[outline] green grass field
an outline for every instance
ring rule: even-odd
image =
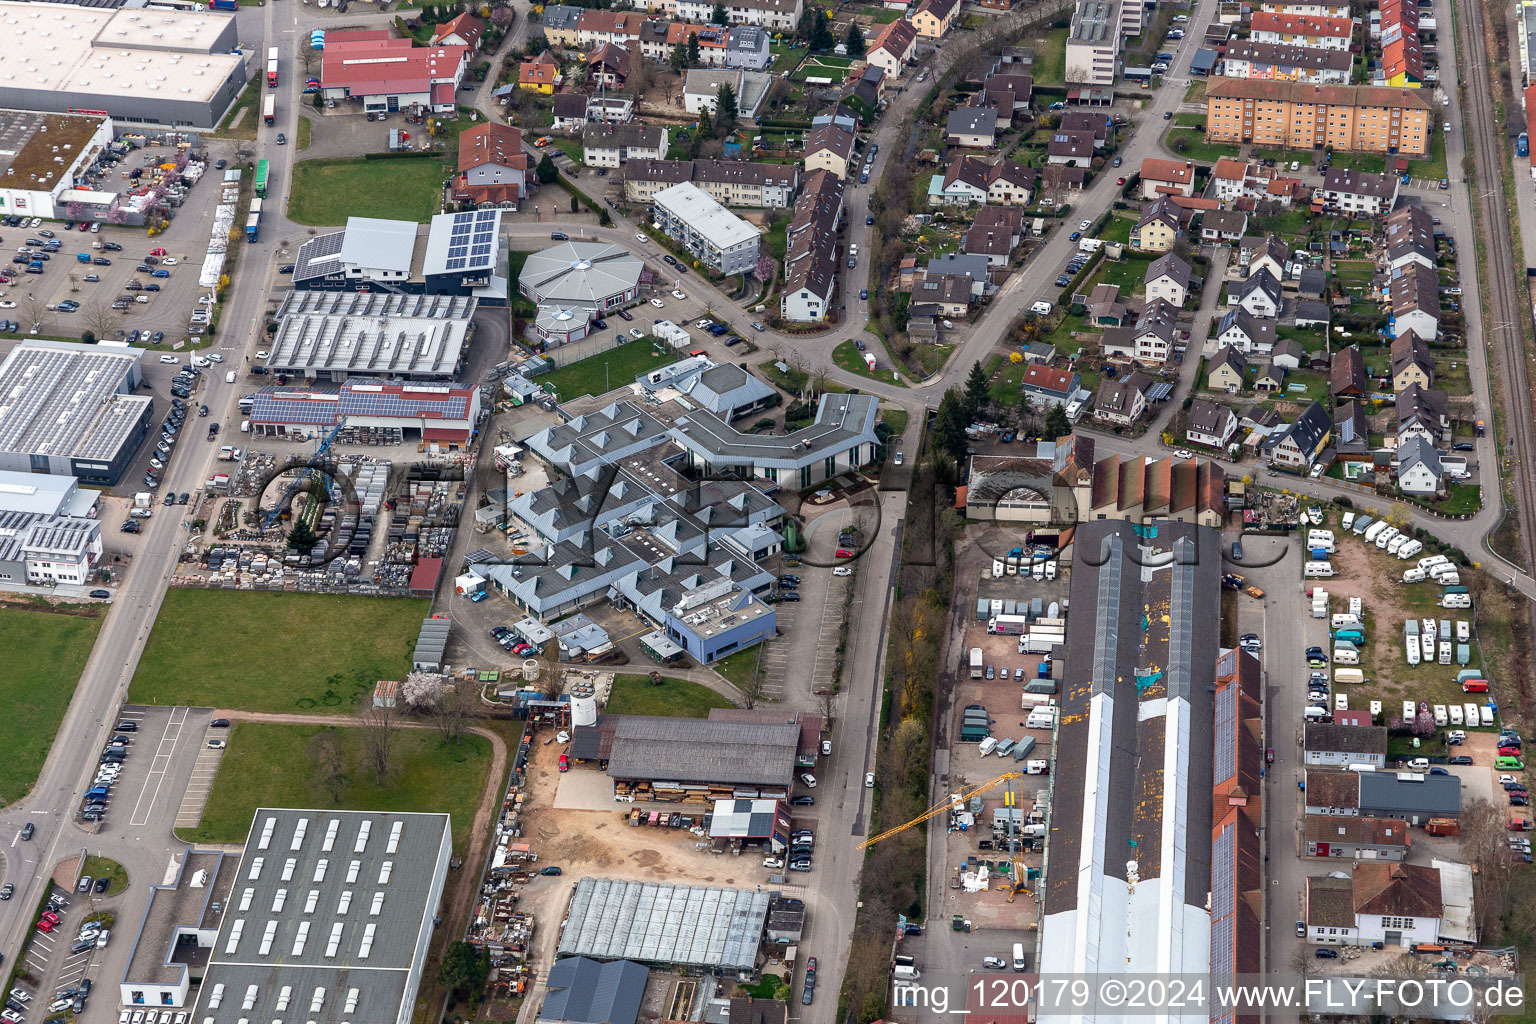
[[[797,82],[805,82],[812,77],[829,79],[832,83],[841,83],[846,79],[853,62],[847,58],[824,55],[815,55],[807,58],[790,76],[791,80]]]
[[[652,715],[705,718],[711,708],[735,706],[728,699],[702,685],[686,680],[664,677],[662,686],[653,685],[647,674],[617,674],[604,713],[620,715]]]
[[[866,378],[894,384],[904,388],[907,384],[899,378],[893,379],[891,369],[887,367],[871,371],[853,340],[847,340],[834,347],[832,354],[833,362],[839,368]],[[877,368],[881,364],[877,353]]]
[[[1035,85],[1064,85],[1065,59],[1065,47],[1068,35],[1068,28],[1058,28],[1032,40],[1023,40],[1027,43],[1032,42],[1035,47],[1035,59],[1033,80]]]
[[[369,217],[424,222],[439,211],[438,196],[451,170],[435,157],[374,160],[347,158],[304,160],[295,165],[287,216],[296,223],[321,226],[343,226],[349,216]]]
[[[348,712],[382,679],[401,679],[408,672],[410,651],[430,604],[423,600],[174,588],[168,592],[129,689],[129,700],[149,704],[202,706],[285,713]]]
[[[0,760],[0,806],[12,804],[24,797],[36,781],[87,660],[102,621],[100,615],[71,615],[6,606],[0,613],[0,648],[12,654],[0,664],[0,706],[4,707],[8,729],[7,756]]]
[[[234,843],[243,841],[250,828],[254,811],[260,807],[328,808],[407,812],[446,812],[451,815],[454,847],[462,854],[484,787],[493,752],[489,740],[466,732],[457,744],[446,742],[437,730],[397,729],[392,736],[393,779],[383,787],[376,785],[371,769],[365,768],[362,730],[315,725],[236,722],[227,738],[229,745],[216,776],[201,822],[196,828],[183,830],[182,838],[189,842]],[[327,783],[316,775],[312,747],[315,737],[322,733],[335,734],[345,767],[340,799],[334,801]]]
[[[648,340],[634,340],[609,351],[568,364],[538,378],[538,384],[553,389],[562,402],[584,395],[599,395],[615,388],[631,384],[640,373],[675,362],[679,357],[673,354],[660,355]],[[628,329],[628,323],[616,318],[610,321],[610,330]]]
[[[114,896],[126,889],[129,879],[126,869],[116,861],[96,856],[87,856],[80,873],[96,879],[108,876],[111,880],[106,896]]]

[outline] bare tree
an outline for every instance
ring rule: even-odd
[[[393,769],[393,734],[395,726],[394,708],[369,705],[360,718],[361,723],[365,764],[372,771],[376,785],[385,785]]]
[[[450,679],[441,689],[439,699],[433,714],[434,720],[445,740],[456,742],[462,737],[473,709],[475,698],[475,688]]]
[[[1474,903],[1476,910],[1478,938],[1482,943],[1495,944],[1501,939],[1510,886],[1512,862],[1505,840],[1506,826],[1504,817],[1491,802],[1479,798],[1464,806],[1461,818],[1461,841],[1464,860],[1479,866],[1474,881]]]
[[[85,329],[99,339],[110,337],[117,319],[112,309],[102,298],[96,298],[83,308],[81,319]]]
[[[341,752],[339,741],[334,730],[328,728],[312,737],[309,746],[309,754],[314,767],[315,777],[330,795],[334,803],[339,803],[345,790],[346,782],[345,762]]]
[[[27,293],[25,297],[19,304],[20,311],[25,323],[42,334],[42,324],[47,312],[46,302],[43,298],[32,293]]]
[[[421,711],[429,711],[438,707],[445,689],[443,678],[435,673],[413,672],[407,676],[400,689],[401,696],[411,709]]]

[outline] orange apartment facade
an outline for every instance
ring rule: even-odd
[[[1363,86],[1327,86],[1271,80],[1213,79],[1207,89],[1207,141],[1300,149],[1325,149],[1421,156],[1429,154],[1435,127],[1432,106],[1416,89]]]

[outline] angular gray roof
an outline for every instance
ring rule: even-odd
[[[1364,814],[1398,816],[1405,814],[1440,816],[1459,816],[1462,804],[1461,783],[1457,777],[1413,773],[1359,772],[1359,809]]]
[[[746,434],[725,423],[715,414],[701,410],[680,418],[673,424],[672,437],[682,446],[703,455],[717,468],[748,465],[783,470],[793,470],[847,451],[856,445],[875,442],[874,426],[878,418],[878,399],[867,395],[826,394],[821,398],[816,417],[812,424],[787,435]]]
[[[367,268],[408,274],[411,269],[418,225],[414,222],[349,216],[339,254],[341,263]]]
[[[773,389],[736,364],[722,364],[704,370],[682,387],[683,391],[706,408],[720,415],[726,415],[736,408],[749,405],[774,395]]]
[[[1444,473],[1439,454],[1423,436],[1415,435],[1403,442],[1398,451],[1400,471],[1408,469],[1416,464],[1423,463],[1439,479]]]
[[[546,997],[537,1017],[538,1021],[565,1024],[634,1024],[638,1017],[648,978],[648,970],[640,964],[625,960],[601,962],[581,955],[558,960],[548,971]]]
[[[965,107],[961,106],[950,112],[947,119],[946,128],[948,134],[984,134],[995,135],[997,128],[997,114],[995,110],[988,108]]]
[[[622,293],[637,286],[643,265],[640,259],[621,246],[612,243],[592,242],[564,242],[528,256],[518,281],[532,289],[536,301],[554,304],[565,303],[588,305],[613,295]]]
[[[610,777],[620,780],[651,780],[681,783],[788,787],[792,784],[800,729],[795,724],[772,724],[645,716],[622,716],[616,728],[608,770]]]

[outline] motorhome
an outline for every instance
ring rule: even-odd
[[[1331,578],[1337,574],[1330,561],[1307,561],[1304,566],[1304,578]]]

